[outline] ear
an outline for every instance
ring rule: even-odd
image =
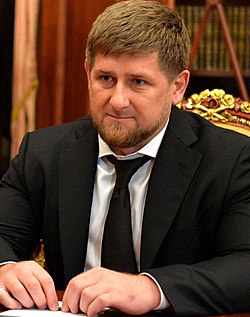
[[[86,73],[88,81],[88,85],[90,82],[90,72],[88,63],[86,59],[85,58],[84,65],[84,66]]]
[[[190,76],[190,72],[188,70],[184,70],[179,74],[177,76],[172,84],[174,85],[173,98],[172,102],[174,106],[175,105],[178,104],[182,100],[188,84]]]

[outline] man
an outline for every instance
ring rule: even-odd
[[[174,106],[182,100],[189,78],[188,66],[189,42],[186,28],[178,14],[156,2],[128,0],[117,3],[107,8],[96,20],[88,38],[85,67],[89,84],[91,115],[65,125],[40,130],[25,136],[18,156],[12,161],[8,171],[1,181],[0,194],[0,286],[0,303],[9,308],[32,307],[57,309],[57,299],[55,289],[64,289],[63,310],[75,313],[80,310],[92,316],[109,307],[131,314],[142,314],[151,310],[173,310],[176,315],[208,315],[250,311],[250,139],[230,131],[223,130],[194,114],[182,112]],[[114,166],[109,160],[110,154],[121,160],[147,156],[151,157],[134,175],[129,183],[134,252],[139,275],[102,268],[102,242],[104,234],[105,222],[116,177]],[[25,261],[41,237],[44,242],[48,273],[33,261]]]

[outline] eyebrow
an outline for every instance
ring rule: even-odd
[[[97,69],[93,71],[96,73],[100,73],[109,74],[113,73],[110,71],[101,69]]]
[[[143,77],[146,78],[144,77],[148,78],[150,77],[146,74],[140,73],[136,73],[131,75],[138,78],[139,77]]]
[[[124,75],[132,76],[138,78],[150,78],[150,76],[146,74],[142,73],[127,73]],[[115,73],[111,71],[101,69],[97,69],[93,72],[97,73],[101,73],[111,75],[115,75]]]

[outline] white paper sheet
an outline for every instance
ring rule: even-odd
[[[54,317],[67,317],[72,316],[76,317],[81,316],[87,316],[86,314],[80,313],[76,315],[77,314],[67,313],[63,312],[59,310],[57,311],[44,310],[34,309],[21,309],[19,310],[8,310],[1,313],[0,312],[0,316],[6,316],[25,317]],[[59,302],[59,307],[61,307],[61,302]]]

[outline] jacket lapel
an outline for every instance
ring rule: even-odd
[[[199,165],[202,155],[189,146],[197,141],[197,137],[194,133],[190,125],[182,118],[182,114],[178,110],[173,107],[169,124],[164,137],[155,162],[151,175],[145,207],[142,232],[141,257],[141,269],[150,268],[155,257],[176,215],[185,194]]]
[[[61,148],[59,155],[59,183],[58,187],[59,205],[59,221],[61,244],[65,276],[66,283],[75,275],[84,270],[85,257],[87,245],[89,220],[92,201],[92,195],[96,170],[98,150],[97,134],[93,128],[79,139]]]

